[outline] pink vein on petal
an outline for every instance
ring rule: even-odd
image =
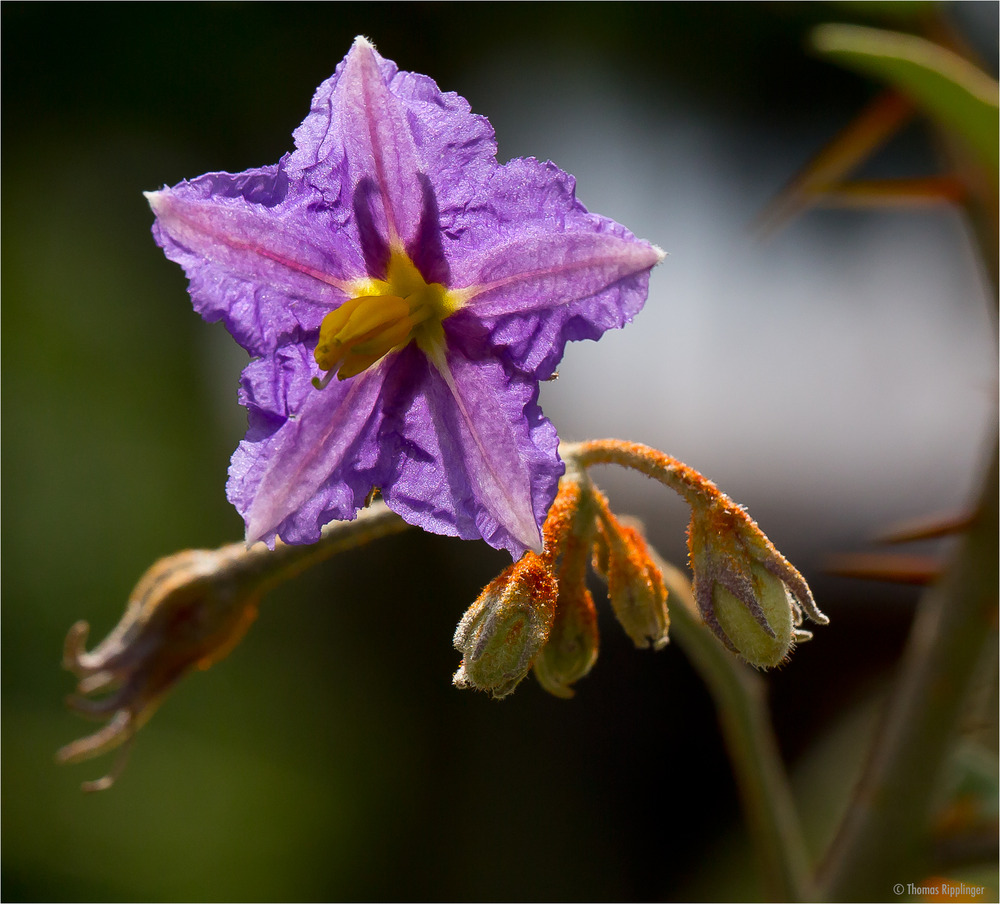
[[[494,251],[481,265],[481,272],[487,275],[493,270],[508,269],[511,261],[528,263],[541,258],[555,257],[558,262],[551,265],[518,270],[455,292],[464,303],[478,299],[472,306],[481,317],[531,311],[595,294],[623,278],[645,271],[663,259],[664,253],[657,247],[611,235],[577,234],[562,234],[528,239],[510,244]],[[558,280],[560,291],[554,296],[547,293],[532,293],[525,297],[499,290],[523,287],[547,279]],[[482,296],[498,291],[499,297],[486,299]]]
[[[358,155],[350,155],[357,163],[369,157],[374,178],[382,200],[390,245],[398,247],[407,239],[400,227],[403,222],[416,226],[420,212],[419,186],[416,178],[419,168],[410,128],[396,98],[388,90],[376,59],[374,47],[364,38],[358,38],[349,57],[345,76],[348,81],[346,103],[346,131],[348,138],[361,138]],[[351,96],[352,87],[357,95]]]
[[[287,431],[283,441],[270,461],[246,518],[247,524],[246,543],[253,543],[278,527],[282,521],[310,499],[335,470],[372,415],[380,394],[388,361],[384,359],[380,364],[354,377],[350,388],[333,411],[328,411],[329,404],[322,390],[314,390],[300,410],[296,420],[287,422],[282,429]]]
[[[290,248],[287,255],[263,246],[258,242],[242,238],[215,228],[212,223],[213,215],[217,216],[217,206],[207,203],[203,205],[171,196],[167,191],[145,193],[152,209],[161,225],[174,240],[182,243],[209,259],[213,259],[212,248],[222,247],[237,252],[247,252],[270,261],[296,274],[301,274],[345,293],[349,292],[349,282],[291,256]],[[245,227],[250,231],[270,230],[268,234],[276,240],[286,237],[275,232],[272,224],[255,223],[252,214],[242,214],[231,211],[230,223]],[[307,246],[288,235],[287,239],[301,250]],[[239,273],[239,275],[259,278],[260,273]],[[215,255],[219,263],[232,265],[232,261],[222,261]],[[313,249],[317,255],[322,253],[317,249]]]
[[[469,474],[474,483],[481,484],[482,496],[480,501],[514,538],[536,552],[542,552],[542,538],[531,507],[531,482],[515,447],[511,462],[497,463],[480,434],[480,430],[470,413],[441,346],[435,345],[427,349],[428,358],[444,381],[455,401],[463,421],[479,454],[483,467]],[[507,423],[503,417],[490,418],[497,425]],[[511,465],[515,462],[521,466],[519,470],[513,472]]]

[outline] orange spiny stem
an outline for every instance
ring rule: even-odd
[[[563,479],[560,483],[559,491],[549,510],[543,526],[544,550],[541,557],[546,566],[551,569],[572,526],[581,499],[581,485],[579,481],[570,479]]]
[[[716,485],[698,472],[671,456],[643,444],[613,439],[585,441],[567,450],[584,467],[600,464],[615,464],[636,470],[662,483],[682,496],[690,505],[702,508],[707,503],[729,509],[743,510],[718,489]]]

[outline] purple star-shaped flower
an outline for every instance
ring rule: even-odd
[[[242,374],[240,400],[249,412],[249,433],[233,455],[226,494],[246,520],[248,541],[312,543],[329,520],[353,518],[374,486],[402,518],[429,531],[484,540],[515,555],[542,547],[540,528],[562,472],[556,432],[537,404],[539,380],[551,377],[568,340],[591,339],[630,320],[645,303],[649,271],[663,254],[611,220],[591,214],[574,198],[574,179],[551,164],[520,158],[499,165],[491,126],[454,93],[444,93],[426,76],[400,71],[360,37],[333,75],[318,88],[305,121],[294,133],[296,150],[273,167],[209,175],[146,195],[156,216],[153,235],[168,257],[185,268],[194,305],[207,321],[220,320],[254,358]]]

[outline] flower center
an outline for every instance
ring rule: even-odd
[[[314,386],[321,388],[328,384],[334,373],[342,380],[352,377],[367,369],[393,350],[401,348],[415,338],[422,346],[429,342],[444,341],[440,323],[462,306],[461,300],[439,283],[427,283],[415,265],[405,253],[393,251],[391,255],[385,280],[366,279],[355,282],[352,288],[354,296],[323,318],[314,357],[320,369],[327,372],[323,379],[313,379]]]

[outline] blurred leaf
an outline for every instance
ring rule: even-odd
[[[775,198],[758,217],[756,228],[762,235],[775,231],[833,189],[850,172],[900,129],[911,118],[913,107],[909,100],[892,89],[882,93],[871,102],[807,164]]]
[[[959,135],[990,169],[995,180],[1000,158],[1000,112],[997,100],[997,83],[971,63],[951,51],[916,36],[859,26],[831,24],[820,26],[813,32],[812,41],[817,50],[847,67],[866,75],[871,75],[901,90],[941,125]]]
[[[904,543],[922,540],[935,539],[961,533],[969,529],[975,516],[973,511],[957,510],[948,512],[940,512],[925,516],[920,516],[891,525],[874,538],[878,543]]]
[[[880,21],[884,23],[894,23],[900,26],[914,24],[925,18],[940,6],[933,0],[834,0],[827,5],[836,9],[837,14],[857,20],[862,18],[871,21]]]
[[[883,581],[908,585],[925,586],[939,578],[941,571],[941,563],[939,559],[928,556],[907,555],[895,553],[853,553],[828,556],[826,568],[830,573],[862,579]]]
[[[1000,811],[998,796],[1000,785],[996,755],[993,751],[973,740],[966,738],[960,741],[950,758],[943,777],[941,800],[935,812],[932,830],[935,854],[939,867],[950,871],[961,865],[977,863],[991,864],[996,862],[997,824]]]
[[[963,201],[966,191],[960,180],[947,176],[930,176],[929,177],[859,180],[854,180],[826,190],[818,200],[822,205],[854,208],[877,207],[915,208],[943,204],[954,204]]]

